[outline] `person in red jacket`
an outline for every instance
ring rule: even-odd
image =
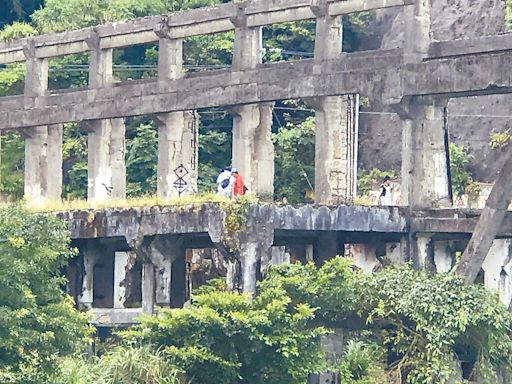
[[[232,168],[232,176],[234,179],[232,196],[236,197],[241,196],[245,194],[245,187],[243,178],[236,168]]]

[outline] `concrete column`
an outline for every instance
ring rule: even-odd
[[[192,112],[173,112],[155,115],[155,120],[158,125],[158,156],[157,179],[157,193],[159,197],[166,199],[188,195],[197,194],[198,162],[198,146],[199,134],[196,114]],[[181,39],[169,39],[164,30],[160,35],[158,65],[158,80],[163,84],[167,81],[179,79],[183,76],[183,48]]]
[[[484,282],[486,287],[498,293],[501,301],[508,307],[510,306],[512,298],[512,239],[495,239],[492,244],[482,265],[482,269],[485,271]]]
[[[275,157],[274,145],[272,141],[272,133],[273,109],[276,103],[261,103],[259,106],[259,123],[255,132],[253,160],[251,172],[253,179],[251,185],[253,193],[257,194],[261,199],[272,201],[274,191]]]
[[[273,194],[274,174],[274,147],[271,140],[272,112],[274,103],[262,103],[230,107],[229,109],[233,116],[233,133],[232,162],[233,166],[237,168],[244,178],[245,183],[250,193],[271,198]]]
[[[343,356],[344,342],[344,336],[345,332],[343,329],[337,328],[331,334],[320,337],[321,346],[325,353],[327,361],[332,364],[337,364]],[[339,382],[339,375],[331,372],[326,372],[319,374],[311,374],[308,381],[308,384],[318,384],[335,383]]]
[[[171,276],[171,289],[170,304],[171,308],[182,308],[187,300],[187,266],[185,254],[185,249],[180,246],[176,246],[176,248],[174,249],[176,257],[172,263]]]
[[[425,234],[417,233],[415,241],[415,258],[414,262],[416,267],[425,269],[427,271],[433,274],[436,273],[435,258],[434,247],[434,243],[432,239],[432,234]]]
[[[115,252],[114,265],[114,297],[113,308],[124,308],[124,304],[126,300],[126,290],[125,281],[127,276],[129,257],[128,252]]]
[[[451,245],[449,241],[434,241],[434,261],[437,273],[446,273],[450,271],[452,267],[454,262],[451,251]]]
[[[402,164],[402,199],[413,208],[446,208],[452,205],[449,186],[447,154],[448,149],[445,139],[445,125],[444,112],[447,102],[446,100],[431,100],[424,103],[414,102],[404,103],[403,112],[399,113],[404,122]]]
[[[155,115],[154,118],[158,125],[158,156],[157,179],[157,193],[159,197],[166,199],[188,195],[192,195],[198,192],[197,180],[198,176],[198,127],[196,123],[198,117],[192,112],[176,112]]]
[[[48,201],[61,199],[62,187],[62,124],[34,127],[24,130],[25,144],[25,175],[24,191],[25,197],[30,203],[40,206]],[[48,60],[36,58],[34,47],[29,45],[25,50],[26,62],[25,89],[25,95],[27,107],[37,105],[36,97],[44,95],[48,87]]]
[[[270,200],[273,196],[274,172],[274,148],[271,138],[272,119],[274,103],[260,103],[232,107],[229,109],[233,116],[233,132],[232,163],[234,167],[238,168],[243,177],[249,192]],[[241,71],[254,68],[261,63],[261,35],[260,28],[248,28],[241,23],[235,30],[235,38],[232,67],[234,71]]]
[[[241,270],[241,281],[242,291],[245,293],[254,294],[256,290],[257,281],[261,279],[262,275],[262,259],[272,260],[272,246],[265,240],[259,241],[259,239],[254,238],[240,243],[239,257]]]
[[[404,48],[404,58],[406,62],[416,62],[420,61],[427,56],[430,42],[430,0],[414,0],[414,7],[405,7],[404,11],[405,13],[406,26]]]
[[[179,237],[168,235],[157,235],[145,250],[151,263],[154,267],[154,280],[155,302],[158,306],[179,308],[184,306],[187,290],[186,284],[187,280],[187,272],[185,256],[185,250]]]
[[[403,119],[401,120],[402,128],[402,137],[401,160],[401,206],[409,206],[410,202],[409,201],[411,189],[411,181],[413,169],[413,165],[412,140],[413,136],[412,127],[412,120]]]
[[[353,150],[353,143],[349,141],[350,134],[347,121],[348,111],[347,96],[330,96],[316,98],[310,102],[315,110],[315,203],[320,204],[338,204],[352,201],[354,193],[354,161],[350,161],[350,154]],[[333,17],[320,13],[316,20],[315,57],[315,61],[320,62],[340,58],[342,49],[342,30],[341,17]]]
[[[142,269],[142,307],[143,313],[148,314],[153,314],[154,307],[155,303],[155,266],[151,263],[144,263]]]
[[[93,274],[94,270],[94,266],[96,262],[96,252],[89,252],[86,250],[83,255],[84,271],[82,285],[82,291],[78,298],[79,307],[87,310],[93,308],[94,292],[94,276]]]
[[[126,195],[125,136],[125,125],[123,117],[113,119],[95,120],[90,122],[88,138],[88,199],[95,201],[104,201],[111,198],[118,199],[124,199]],[[112,67],[112,49],[100,49],[97,40],[90,57],[89,88],[106,88],[111,87],[113,82]]]

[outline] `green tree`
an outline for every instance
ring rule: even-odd
[[[157,133],[155,129],[149,124],[142,124],[137,127],[135,137],[127,142],[127,151],[126,162],[128,179],[127,192],[129,196],[137,196],[145,194],[154,194],[156,190],[157,148],[158,144]]]
[[[388,176],[392,179],[394,179],[397,177],[394,171],[390,171],[386,170],[383,171],[377,168],[373,168],[372,170],[368,171],[362,171],[358,176],[358,195],[365,195],[369,193],[375,185],[380,185],[385,177]]]
[[[0,305],[0,383],[47,383],[57,371],[57,360],[59,356],[76,352],[87,344],[89,330],[86,317],[75,309],[72,300],[62,289],[65,280],[60,271],[74,254],[69,247],[69,232],[66,224],[52,215],[32,214],[17,206],[0,209]]]
[[[0,27],[5,24],[9,24],[15,21],[28,21],[29,15],[35,10],[39,8],[42,4],[44,0],[0,0]]]
[[[315,124],[314,117],[308,117],[305,121],[296,125],[289,123],[284,127],[280,128],[278,132],[272,136],[275,144],[276,156],[276,196],[278,199],[286,194],[290,202],[300,202],[304,201],[306,192],[312,189],[310,183],[314,184],[315,134]]]
[[[61,375],[57,384],[180,384],[178,380],[178,370],[170,364],[165,354],[161,351],[148,347],[137,347],[130,346],[126,347],[114,347],[99,358],[85,358],[81,357],[69,358],[62,360],[61,365]]]
[[[306,383],[308,374],[319,370],[324,366],[318,336],[326,332],[323,328],[307,326],[309,320],[314,316],[315,310],[306,303],[293,304],[283,289],[277,287],[262,292],[252,302],[247,296],[229,292],[213,292],[194,296],[194,307],[182,309],[162,311],[158,317],[147,317],[142,319],[140,325],[122,334],[131,342],[147,344],[163,348],[170,362],[184,372],[186,379],[194,383],[208,384],[212,383],[270,383],[291,384]]]
[[[465,191],[467,186],[471,183],[472,179],[469,169],[469,165],[472,157],[469,153],[468,149],[462,146],[458,146],[451,142],[449,146],[451,179],[453,191],[456,196],[461,196]]]

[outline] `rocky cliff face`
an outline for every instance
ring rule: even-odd
[[[457,144],[468,146],[473,157],[472,168],[475,179],[479,181],[492,181],[504,160],[504,152],[499,150],[491,150],[489,146],[489,135],[492,130],[504,130],[512,127],[512,95],[494,95],[451,100],[448,107],[448,121],[451,140]],[[505,29],[505,0],[432,0],[431,26],[432,38],[436,40],[446,40],[468,38],[503,33]],[[401,127],[399,117],[386,111],[384,107],[370,97],[371,107],[362,111],[360,133],[360,167],[366,169],[377,167],[384,169],[400,169],[401,141]],[[385,49],[395,48],[403,45],[405,25],[403,10],[389,9],[378,12],[374,23],[371,27],[374,31],[373,39],[366,44],[368,50],[378,45]]]

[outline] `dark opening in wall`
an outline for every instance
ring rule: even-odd
[[[114,255],[112,251],[103,255],[96,263],[93,270],[93,308],[112,308],[114,300]]]
[[[124,303],[124,308],[140,308],[142,305],[142,264],[139,260],[135,259],[135,262],[129,271],[127,271],[125,282],[126,294],[126,299]]]

